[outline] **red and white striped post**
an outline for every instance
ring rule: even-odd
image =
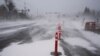
[[[61,26],[59,25],[58,24],[57,31],[55,34],[55,50],[54,48],[55,51],[51,53],[56,56],[62,55],[61,54],[61,52],[58,52],[58,41],[60,40],[61,36]]]
[[[58,32],[56,32],[55,37],[55,56],[58,56]]]
[[[60,40],[62,32],[61,27],[61,25],[58,25],[58,34],[59,40]]]

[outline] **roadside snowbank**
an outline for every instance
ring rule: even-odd
[[[50,52],[54,51],[54,41],[52,38],[51,40],[39,41],[32,43],[28,44],[30,43],[26,44],[18,45],[18,43],[13,43],[8,47],[3,50],[0,54],[2,56],[51,56],[50,53]],[[64,53],[61,47],[59,47],[59,51],[63,53],[61,54],[65,54]],[[65,55],[61,55],[63,56]]]

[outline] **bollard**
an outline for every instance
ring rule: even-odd
[[[54,50],[56,51],[50,53],[52,54],[50,55],[59,56],[63,54],[60,52],[58,52],[58,41],[61,37],[61,26],[59,25],[57,29],[57,32],[55,34],[55,49]]]
[[[55,37],[55,56],[58,56],[58,32],[56,32]]]
[[[61,38],[61,33],[62,35],[61,31],[62,33],[61,28],[61,27],[62,26],[58,25],[58,38],[60,41]]]

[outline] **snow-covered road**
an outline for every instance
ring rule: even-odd
[[[29,21],[21,21],[25,23],[26,24],[23,24],[19,28],[19,26],[9,30],[10,29],[6,30],[0,32],[0,35],[2,39],[6,38],[5,40],[1,41],[0,42],[0,49],[2,49],[1,53],[0,54],[2,56],[35,56],[33,55],[38,56],[50,56],[50,52],[52,52],[54,48],[54,40],[53,42],[54,38],[54,35],[56,31],[57,27],[58,24],[60,23],[62,27],[62,37],[59,44],[60,50],[63,54],[62,56],[91,56],[100,56],[100,46],[99,41],[100,43],[99,39],[100,41],[100,35],[92,32],[86,31],[84,31],[83,27],[85,26],[82,24],[82,20],[78,20],[74,18],[74,19],[69,17],[67,18],[58,18],[54,16],[50,17],[47,16],[47,17],[41,19],[37,19],[33,21],[30,21],[31,22],[33,23],[30,23],[32,25],[30,25],[23,27],[23,25],[27,25],[28,23],[29,25]],[[13,25],[10,23],[6,26],[12,26],[18,24],[18,22],[14,22]],[[4,34],[8,34],[9,33],[10,35],[6,35]],[[1,28],[5,27],[5,28],[7,27],[3,26]],[[11,34],[10,33],[12,33],[13,31],[13,34]],[[21,23],[19,23],[20,26]],[[16,32],[15,30],[16,28]],[[23,29],[20,29],[21,28]],[[4,32],[6,33],[3,33]]]

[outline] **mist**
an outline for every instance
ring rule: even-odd
[[[17,1],[19,0],[13,0],[16,6],[16,8],[20,10],[20,9],[24,9],[25,7],[29,9],[30,9],[30,14],[42,13],[49,12],[54,12],[65,13],[70,14],[77,13],[83,11],[85,7],[89,7],[90,9],[99,11],[100,9],[99,4],[100,6],[100,0],[94,0],[96,1],[92,0],[23,0]],[[4,1],[0,0],[0,4],[3,3],[3,2]]]

